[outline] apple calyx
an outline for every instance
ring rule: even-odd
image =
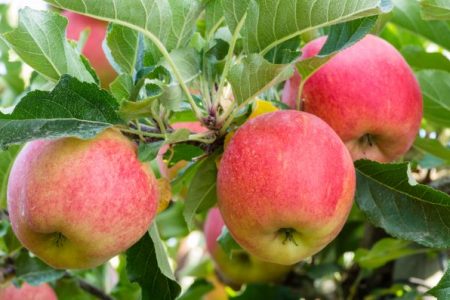
[[[368,133],[364,135],[359,139],[359,143],[364,146],[367,145],[371,146],[370,147],[374,146],[374,136]]]
[[[283,240],[282,242],[284,246],[287,242],[291,242],[296,246],[298,246],[298,244],[295,238],[296,235],[300,235],[299,234],[295,229],[291,228],[282,228],[278,230],[277,234],[283,238]]]
[[[62,248],[63,246],[63,245],[67,239],[66,235],[65,237],[61,232],[55,232],[54,234],[55,240],[55,244],[57,248]]]

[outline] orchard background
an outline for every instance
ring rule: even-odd
[[[450,238],[450,1],[442,0],[319,0],[311,1],[289,0],[48,0],[44,2],[14,0],[0,5],[0,299],[56,299],[420,299],[427,298],[450,299],[450,274],[447,270]],[[273,266],[247,255],[220,221],[220,214],[216,208],[218,187],[225,186],[225,179],[217,181],[223,152],[241,136],[239,129],[262,120],[277,110],[290,115],[289,107],[281,98],[295,70],[301,74],[305,94],[295,93],[295,104],[302,108],[308,81],[336,57],[363,40],[367,34],[377,35],[391,44],[404,58],[417,77],[423,99],[423,116],[417,136],[408,152],[387,162],[359,160],[355,162],[356,186],[355,201],[347,220],[346,212],[332,218],[346,219],[342,232],[323,248],[289,266]],[[121,131],[131,142],[121,142],[124,147],[135,147],[139,163],[150,167],[155,176],[151,183],[156,193],[149,222],[133,243],[113,255],[104,254],[100,265],[82,257],[74,258],[70,264],[59,261],[58,251],[51,257],[35,245],[23,247],[12,230],[8,203],[16,202],[12,186],[28,185],[16,179],[7,186],[15,158],[25,143],[37,140],[54,140],[70,137],[89,141],[108,128]],[[90,227],[77,228],[77,224],[90,219],[92,211],[59,216],[69,222],[76,215],[76,222],[68,224],[77,232],[83,232],[82,242],[105,245],[118,236],[106,236],[97,240],[98,227],[113,227],[126,217],[121,212],[129,211],[136,189],[129,185],[130,201]],[[320,187],[346,176],[334,173],[335,162],[324,166],[319,159],[321,150],[300,159],[280,162],[293,167],[303,162],[321,195]],[[327,34],[328,40],[319,53],[298,61],[307,42]],[[109,190],[97,190],[86,196],[86,204],[117,192],[120,180]],[[78,184],[81,189],[98,180],[75,164],[72,172],[84,175]],[[380,66],[380,72],[356,77],[362,82],[371,83],[388,76]],[[298,245],[292,228],[282,228],[286,243]],[[67,247],[65,234],[57,232],[56,246]],[[292,180],[292,174],[273,174],[275,182]],[[66,201],[68,197],[49,200],[48,212],[53,212],[55,201]],[[261,174],[238,170],[256,182]],[[55,175],[51,171],[37,179],[50,182]],[[312,223],[319,229],[328,220],[317,218]],[[359,83],[340,82],[339,91]],[[92,170],[109,170],[107,159],[102,166],[94,166]],[[363,141],[372,147],[373,136],[365,135]],[[59,170],[49,159],[45,165],[51,170]],[[102,22],[75,15],[69,11],[85,14]],[[132,233],[138,219],[125,228]],[[272,127],[284,133],[284,123]],[[56,184],[47,188],[50,194],[59,188]],[[318,231],[311,231],[312,239],[319,237]],[[382,123],[393,123],[388,114]],[[245,237],[258,244],[251,233]],[[219,191],[223,202],[228,193]],[[224,214],[226,224],[234,219]],[[302,191],[307,187],[300,184],[295,189]],[[286,139],[286,148],[295,141]],[[279,220],[288,218],[280,211]],[[87,24],[76,27],[76,20]],[[402,125],[394,123],[392,131]],[[26,178],[19,174],[10,178]],[[258,141],[265,141],[264,132]]]

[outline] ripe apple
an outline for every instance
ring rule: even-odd
[[[224,225],[222,217],[218,208],[212,208],[209,212],[204,227],[204,233],[206,240],[208,251],[213,259],[221,276],[226,280],[234,284],[239,285],[246,283],[261,283],[278,281],[287,275],[292,267],[262,261],[244,251],[233,254],[232,259],[228,256],[218,243],[217,240],[221,233]]]
[[[289,265],[294,264],[318,252],[334,239],[343,227],[352,206],[355,187],[355,172],[350,154],[335,132],[322,120],[309,113],[288,110],[265,114],[248,121],[238,129],[224,152],[217,178],[218,205],[226,225],[234,239],[248,252],[262,260],[274,263]]]
[[[419,85],[411,69],[398,51],[388,43],[382,39],[372,35],[368,35],[356,44],[338,54],[307,80],[302,91],[303,107],[305,111],[316,115],[323,119],[337,132],[348,148],[354,160],[365,158],[381,162],[389,162],[395,160],[404,154],[411,146],[419,130],[422,116],[422,98]],[[283,101],[294,108],[300,82],[300,76],[297,72],[286,84],[283,93]],[[309,58],[319,53],[327,38],[322,37],[307,44],[303,49],[302,59]]]
[[[69,11],[65,11],[61,14],[68,18],[69,23],[68,24],[66,34],[69,39],[75,40],[79,40],[81,32],[89,28],[90,32],[82,52],[89,61],[99,77],[103,87],[108,87],[111,82],[113,81],[117,74],[109,62],[103,50],[102,44],[105,38],[108,24],[105,22]]]
[[[22,283],[24,284],[19,288],[16,287],[12,284],[5,288],[0,289],[0,300],[57,300],[57,296],[51,287],[47,284],[42,284],[38,286],[32,286],[26,283]]]
[[[149,168],[137,159],[136,146],[118,131],[109,129],[92,139],[84,140],[73,138],[65,138],[54,140],[40,140],[31,142],[25,145],[13,165],[8,184],[8,206],[12,228],[22,244],[52,267],[74,269],[91,268],[101,264],[133,245],[147,230],[155,214],[158,203],[158,192],[156,180]]]

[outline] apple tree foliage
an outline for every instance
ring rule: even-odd
[[[217,158],[222,154],[225,134],[243,124],[255,107],[255,98],[268,100],[281,109],[287,109],[280,101],[280,89],[296,67],[305,79],[312,75],[335,54],[352,45],[369,33],[378,34],[396,47],[415,71],[423,92],[424,114],[420,135],[401,163],[385,164],[367,161],[356,161],[357,184],[356,203],[345,227],[336,240],[310,260],[298,264],[285,281],[275,285],[248,285],[237,291],[226,289],[229,299],[294,299],[303,298],[360,299],[365,296],[413,299],[429,294],[441,299],[450,299],[450,275],[446,271],[450,242],[450,5],[447,0],[317,0],[313,1],[287,0],[46,0],[49,8],[45,12],[26,8],[18,12],[18,23],[12,26],[9,5],[0,5],[0,194],[0,278],[33,284],[50,282],[61,299],[200,299],[215,288],[211,280],[214,274],[211,262],[207,257],[181,257],[182,250],[190,244],[190,253],[204,248],[201,241],[192,246],[207,211],[216,204]],[[6,189],[9,171],[16,155],[25,142],[37,139],[67,137],[91,138],[109,126],[118,128],[139,141],[139,159],[150,162],[158,174],[156,157],[160,148],[170,147],[164,158],[170,166],[182,165],[170,179],[172,202],[156,219],[144,237],[116,260],[114,267],[109,263],[95,269],[81,271],[52,269],[21,247],[11,230],[6,207]],[[75,43],[65,38],[66,19],[58,14],[58,9],[75,11],[110,23],[104,47],[118,75],[106,90],[99,87],[99,79]],[[301,62],[296,61],[305,42],[325,34],[330,37],[319,55]],[[187,128],[173,129],[171,123],[199,121],[209,130],[194,134]],[[239,246],[224,229],[219,243],[228,253]],[[434,288],[426,282],[425,268],[444,275]],[[24,79],[25,64],[32,68],[31,77]],[[404,268],[409,264],[417,268]]]

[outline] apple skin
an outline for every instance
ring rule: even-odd
[[[27,283],[23,283],[23,284],[19,289],[12,284],[7,287],[0,290],[0,300],[58,300],[57,296],[51,287],[47,284],[42,284],[38,286],[32,286]]]
[[[68,11],[63,11],[62,15],[68,18],[69,23],[68,24],[66,34],[69,39],[78,41],[82,32],[88,28],[90,31],[89,36],[85,44],[82,52],[89,61],[94,69],[95,69],[103,87],[108,87],[110,83],[114,80],[117,74],[109,62],[103,50],[102,44],[106,36],[108,23],[106,22]]]
[[[356,44],[338,54],[306,81],[302,94],[304,111],[317,115],[324,120],[337,132],[348,148],[354,160],[365,158],[381,162],[391,162],[402,156],[411,146],[420,128],[423,108],[421,91],[413,72],[399,52],[392,45],[380,38],[372,35],[368,35]],[[294,108],[300,82],[300,76],[297,72],[286,84],[283,93],[283,101]],[[307,44],[303,49],[302,60],[317,55],[327,38],[321,37]]]
[[[224,225],[223,219],[218,208],[212,208],[208,213],[204,226],[204,234],[206,239],[207,249],[214,261],[220,274],[225,280],[237,285],[241,285],[247,283],[259,283],[274,282],[284,278],[290,271],[292,267],[262,261],[255,257],[245,252],[237,253],[230,259],[218,243],[217,240],[221,233]]]
[[[239,128],[231,140],[222,157],[217,179],[218,205],[228,229],[236,241],[251,254],[262,260],[279,264],[292,265],[318,252],[334,239],[343,227],[352,206],[355,189],[355,171],[350,154],[335,132],[323,121],[312,114],[291,110],[265,114],[249,121]]]
[[[13,230],[23,245],[52,267],[59,269],[77,269],[92,268],[99,265],[133,245],[147,230],[156,212],[159,193],[155,177],[148,166],[138,161],[136,154],[136,146],[118,131],[109,128],[93,139],[85,140],[74,138],[65,138],[54,140],[38,140],[26,144],[14,162],[9,179],[7,195],[10,218]]]

